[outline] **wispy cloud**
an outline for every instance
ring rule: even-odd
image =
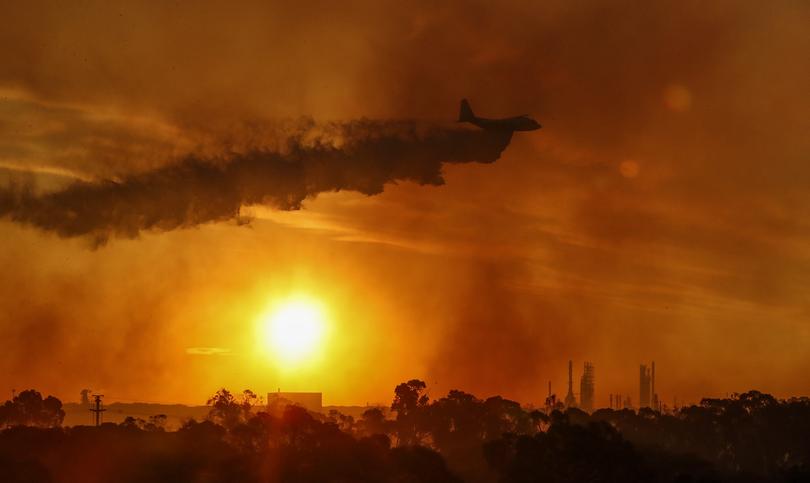
[[[231,349],[227,348],[217,347],[190,347],[185,350],[186,354],[192,355],[215,356],[223,356],[232,355]]]
[[[44,164],[24,164],[6,160],[0,158],[0,170],[6,170],[24,173],[49,175],[88,182],[94,181],[95,177],[69,168]]]

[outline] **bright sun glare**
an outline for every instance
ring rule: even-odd
[[[261,322],[263,334],[262,341],[266,349],[274,359],[286,366],[293,366],[310,360],[318,351],[322,345],[326,328],[326,317],[322,305],[316,301],[298,298],[285,301],[272,308],[263,318]]]

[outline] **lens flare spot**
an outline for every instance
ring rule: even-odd
[[[638,176],[640,172],[640,167],[639,163],[633,160],[625,160],[620,163],[619,169],[620,174],[626,178],[634,178]]]
[[[692,96],[690,90],[684,86],[679,84],[671,84],[664,90],[664,103],[666,107],[675,112],[684,112],[690,109],[692,102]]]

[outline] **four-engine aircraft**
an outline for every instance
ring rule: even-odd
[[[462,99],[460,109],[458,122],[468,122],[476,126],[485,130],[500,131],[530,131],[539,129],[542,127],[538,122],[526,115],[500,119],[492,119],[477,117],[473,112],[467,99]]]

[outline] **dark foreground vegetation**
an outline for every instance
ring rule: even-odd
[[[206,421],[188,421],[179,431],[164,431],[165,418],[128,419],[123,423],[61,428],[64,413],[57,398],[43,398],[35,391],[24,391],[0,408],[0,482],[432,482],[548,482],[552,483],[605,482],[810,482],[810,398],[779,400],[755,390],[726,399],[704,399],[701,404],[665,414],[646,409],[638,411],[601,409],[590,415],[576,409],[550,411],[526,410],[517,403],[498,397],[481,400],[461,391],[451,391],[446,397],[430,402],[423,382],[415,380],[397,386],[391,408],[369,408],[359,420],[333,412],[327,415],[312,414],[297,406],[263,406],[253,392],[247,391],[237,397],[223,389],[210,399],[210,414]]]

